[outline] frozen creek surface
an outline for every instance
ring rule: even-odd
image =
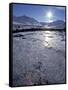
[[[19,86],[23,85],[21,86],[32,85],[39,85],[56,84],[65,83],[65,32],[53,31],[33,31],[31,32],[25,32],[13,34],[13,86]]]

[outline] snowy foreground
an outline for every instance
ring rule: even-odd
[[[21,86],[30,85],[43,85],[54,84],[58,84],[65,83],[65,32],[53,31],[34,31],[36,32],[32,31],[34,32],[25,32],[13,34],[13,86],[19,86],[23,85]]]

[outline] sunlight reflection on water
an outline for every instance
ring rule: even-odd
[[[64,41],[65,33],[64,32],[54,31],[37,31],[33,32],[27,32],[19,33],[20,35],[21,33],[24,37],[23,41],[24,39],[26,42],[26,38],[30,43],[31,41],[32,45],[37,45],[37,46],[41,45],[42,47],[42,45],[48,48],[51,47],[59,49],[61,49],[65,48],[65,39]],[[19,38],[20,40],[20,37]],[[21,39],[21,40],[22,40],[23,39]]]
[[[55,31],[57,32],[53,31],[46,31],[43,33],[44,37],[44,41],[46,42],[43,42],[44,46],[49,47],[59,48],[57,49],[61,48],[60,49],[65,47],[65,43],[64,36],[65,36],[63,32]]]

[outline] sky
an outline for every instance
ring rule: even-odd
[[[26,4],[28,5],[22,4],[13,4],[13,16],[23,16],[23,15],[31,17],[36,19],[37,21],[42,22],[47,22],[59,20],[64,20],[65,22],[65,7],[60,7],[62,6],[58,7],[60,6],[56,7],[58,6],[46,6],[34,5],[30,5]]]

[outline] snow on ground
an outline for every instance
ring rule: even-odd
[[[39,85],[56,84],[65,83],[65,32],[53,31],[34,31],[36,32],[32,31],[34,32],[25,32],[14,34],[13,35],[13,86],[18,86],[23,85],[21,86],[32,85]]]

